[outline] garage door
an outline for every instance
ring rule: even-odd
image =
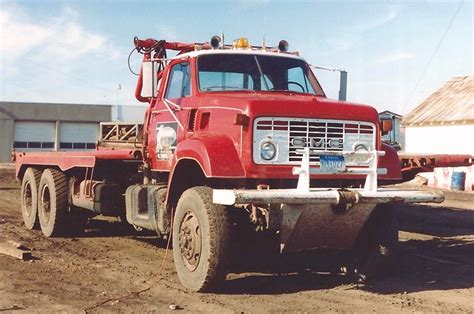
[[[55,135],[55,122],[32,122],[16,121],[14,129],[14,146],[16,150],[50,150],[54,149]]]
[[[99,127],[98,123],[87,123],[65,122],[60,123],[60,132],[59,136],[60,142],[59,147],[61,150],[76,149],[95,149],[98,138],[99,132]]]

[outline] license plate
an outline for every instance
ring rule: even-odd
[[[320,169],[326,172],[334,172],[343,171],[346,169],[344,156],[330,155],[321,155],[320,158]]]

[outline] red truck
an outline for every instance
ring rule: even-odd
[[[308,63],[296,53],[289,52],[287,42],[281,41],[277,47],[251,46],[244,37],[226,45],[217,35],[208,43],[182,43],[151,39],[134,41],[136,51],[144,54],[136,90],[136,99],[149,103],[143,124],[103,123],[97,150],[76,152],[15,152],[16,176],[21,182],[21,205],[25,226],[31,229],[39,226],[46,237],[63,236],[72,231],[82,231],[88,219],[96,215],[119,216],[135,227],[156,231],[161,236],[171,235],[174,260],[178,276],[185,287],[195,291],[209,291],[218,288],[229,271],[236,245],[264,237],[281,253],[329,248],[350,252],[360,273],[377,257],[377,263],[384,263],[392,254],[399,239],[393,205],[402,202],[443,202],[444,194],[426,191],[409,191],[378,187],[378,180],[388,183],[401,180],[400,163],[395,150],[381,142],[381,134],[391,127],[380,121],[373,107],[328,99]],[[166,57],[169,50],[178,51],[174,57]]]

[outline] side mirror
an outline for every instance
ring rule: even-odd
[[[157,93],[157,79],[158,61],[143,61],[142,64],[142,84],[141,97],[155,97]]]
[[[381,129],[382,135],[386,135],[387,134],[391,131],[392,131],[393,127],[392,120],[390,119],[383,119],[385,120],[381,120]]]

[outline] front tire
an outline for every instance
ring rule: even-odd
[[[229,259],[229,240],[230,224],[226,207],[212,203],[212,189],[207,187],[194,187],[185,191],[179,199],[174,217],[172,234],[174,263],[181,283],[190,290],[203,292],[213,290],[224,281],[228,271]]]
[[[38,213],[41,229],[43,233],[46,237],[52,237],[60,235],[65,231],[67,215],[69,206],[68,199],[68,184],[66,176],[63,172],[53,169],[46,169],[41,176],[38,193]]]
[[[41,176],[41,171],[34,168],[28,168],[25,172],[22,180],[21,191],[21,208],[24,224],[27,229],[38,229],[39,225],[38,220],[38,189]]]

